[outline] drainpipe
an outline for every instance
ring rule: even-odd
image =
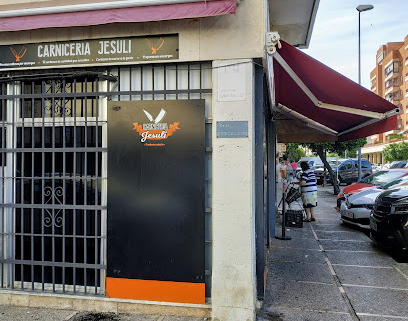
[[[24,9],[8,10],[0,12],[0,18],[4,18],[22,16],[42,15],[64,13],[72,12],[89,11],[101,10],[136,7],[175,4],[189,3],[198,2],[205,3],[205,1],[217,1],[215,0],[147,0],[126,0],[122,1],[114,1],[93,3],[70,5],[47,7],[41,7]]]

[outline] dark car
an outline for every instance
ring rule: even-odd
[[[357,182],[358,178],[358,158],[352,158],[346,160],[341,163],[336,167],[332,167],[335,177],[338,178],[339,183],[350,183]],[[361,177],[364,178],[372,174],[372,166],[370,162],[362,157],[361,162]],[[328,173],[327,180],[332,183],[333,182],[329,174]]]
[[[323,180],[325,173],[327,178],[328,177],[328,172],[327,168],[326,171],[323,164],[319,165],[318,165],[311,169],[314,171],[316,177],[317,183],[318,185],[322,184],[324,179]],[[330,167],[335,169],[336,168],[343,162],[348,159],[339,159],[335,160],[329,160],[328,163]]]
[[[405,160],[401,160],[403,161],[395,161],[391,162],[389,169],[390,167],[390,169],[395,168],[403,168],[407,165],[407,161]]]
[[[370,216],[370,220],[371,238],[377,243],[399,250],[408,250],[408,185],[394,189],[385,191],[378,196],[375,202],[374,209]]]

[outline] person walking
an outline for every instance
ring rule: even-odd
[[[317,187],[315,174],[310,168],[307,162],[301,162],[300,167],[301,165],[302,173],[299,182],[295,183],[301,186],[301,196],[303,205],[306,213],[306,217],[303,222],[315,221],[314,209],[317,205]]]

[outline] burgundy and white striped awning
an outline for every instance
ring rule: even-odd
[[[86,26],[125,22],[140,22],[157,21],[215,16],[235,13],[237,0],[129,0],[117,1],[113,1],[91,2],[86,4],[74,5],[68,5],[48,7],[22,8],[0,11],[0,32],[38,29],[44,28]]]

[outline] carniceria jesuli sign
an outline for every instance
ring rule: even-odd
[[[0,46],[0,69],[28,68],[50,66],[113,64],[132,62],[155,60],[169,60],[178,59],[179,55],[179,39],[177,34],[161,35],[120,38],[82,40],[64,42],[56,42],[38,43],[7,45]]]

